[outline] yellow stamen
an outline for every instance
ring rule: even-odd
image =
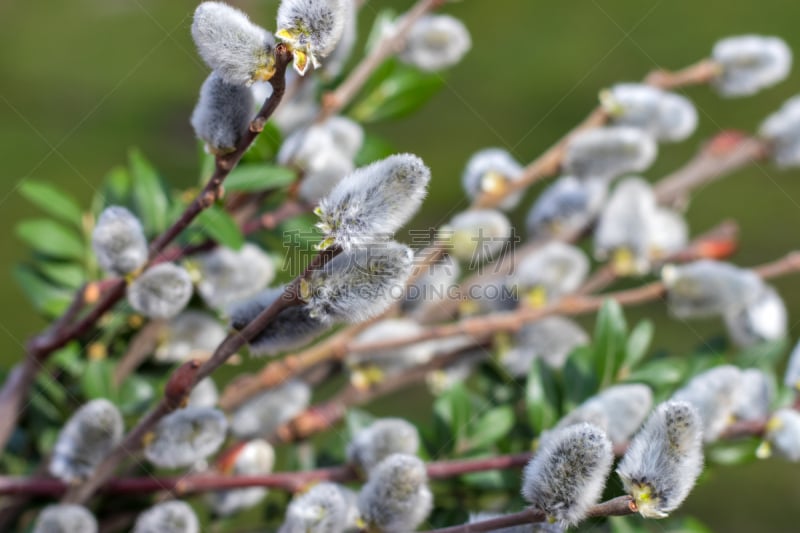
[[[620,276],[630,276],[636,272],[636,268],[635,259],[632,253],[628,248],[623,247],[615,250],[611,262],[613,271]]]
[[[480,185],[482,191],[491,196],[499,196],[504,195],[508,187],[508,181],[506,177],[499,173],[493,171],[489,171],[482,177]]]
[[[545,288],[541,286],[537,286],[533,288],[526,294],[525,301],[526,306],[532,309],[539,309],[545,307],[547,303],[547,293]]]

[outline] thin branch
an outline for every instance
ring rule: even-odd
[[[429,12],[434,10],[444,4],[446,0],[419,0],[407,13],[400,18],[397,26],[391,34],[381,39],[367,56],[355,66],[346,79],[332,92],[328,93],[323,96],[322,108],[317,118],[317,122],[321,122],[336,114],[352,101],[376,69],[386,60],[403,49],[408,35],[416,22]]]

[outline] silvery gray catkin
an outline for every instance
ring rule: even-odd
[[[190,300],[193,290],[191,278],[187,271],[181,267],[170,263],[162,263],[148,269],[128,285],[127,292],[128,301],[134,310],[150,318],[158,318],[162,319],[174,317],[184,309]]]
[[[191,506],[181,501],[168,501],[153,506],[141,513],[136,520],[132,533],[200,533],[199,521]]]
[[[190,121],[197,137],[206,143],[206,147],[209,152],[216,155],[222,155],[235,151],[243,135],[248,129],[255,104],[252,92],[247,86],[229,84],[216,72],[212,72],[203,83],[200,92],[199,99],[193,111]]]
[[[155,465],[167,468],[173,468],[190,466],[216,452],[225,440],[228,425],[224,414],[216,409],[195,407],[187,407],[162,418],[147,438],[144,453],[146,458]]]
[[[32,533],[97,533],[98,529],[98,524],[96,519],[90,511],[81,505],[69,504],[53,504],[46,507],[40,512],[33,526]]]
[[[277,37],[290,45],[294,56],[294,67],[299,74],[304,75],[310,63],[317,69],[321,66],[321,60],[332,52],[342,36],[347,19],[346,0],[282,0],[277,13]]]
[[[148,246],[141,223],[138,218],[127,209],[120,206],[109,206],[102,211],[92,232],[92,247],[100,267],[106,272],[113,275],[122,276],[129,274],[139,269],[148,261]]]

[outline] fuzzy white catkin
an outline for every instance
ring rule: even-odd
[[[315,485],[306,492],[295,497],[287,508],[285,519],[278,533],[339,533],[345,531],[348,526],[348,503],[343,488],[333,483],[323,482]]]
[[[479,151],[471,156],[462,175],[462,185],[468,197],[473,200],[484,194],[495,195],[504,194],[508,183],[516,181],[522,176],[524,169],[506,150],[499,148],[488,148]],[[523,190],[507,196],[498,206],[502,209],[508,211],[514,209],[522,197]]]
[[[714,86],[721,95],[729,97],[748,96],[778,83],[788,76],[792,63],[792,51],[781,38],[755,35],[742,35],[723,39],[717,42],[712,51],[712,58],[721,68],[721,73],[714,81]]]
[[[546,523],[537,523],[512,526],[499,529],[493,529],[491,533],[562,533],[566,530],[561,524],[555,523],[552,524]],[[504,515],[493,513],[482,512],[480,513],[471,513],[468,524],[473,524],[501,517]]]
[[[631,172],[642,172],[651,166],[657,156],[657,145],[652,137],[640,129],[622,126],[615,126],[591,129],[580,133],[571,139],[567,146],[563,165],[565,172],[581,178],[598,177],[609,179]]]
[[[400,418],[383,418],[375,421],[355,434],[347,447],[347,454],[348,462],[357,466],[368,473],[384,459],[389,456],[396,453],[411,455],[416,455],[420,442],[418,431],[414,425]]]
[[[608,91],[601,93],[601,104],[611,116],[614,124],[639,128],[647,132],[659,141],[679,142],[686,139],[695,131],[698,121],[697,111],[692,102],[683,96],[644,84],[630,83],[622,83],[614,86]]]
[[[187,402],[188,407],[213,408],[217,405],[219,398],[219,393],[216,385],[212,377],[206,377],[196,384],[189,395]]]
[[[542,192],[536,199],[526,218],[526,227],[530,237],[535,238],[549,238],[572,234],[584,230],[601,209],[607,194],[608,184],[605,179],[595,178],[588,178],[581,180],[573,176],[562,176]]]
[[[206,79],[201,87],[199,98],[191,116],[190,122],[197,137],[205,142],[207,150],[213,154],[222,155],[235,151],[243,135],[248,129],[250,121],[253,116],[254,100],[252,92],[247,86],[226,83],[217,72],[212,72]]]
[[[612,444],[601,430],[588,424],[581,424],[564,428],[545,442],[523,470],[522,496],[535,509],[543,511],[550,519],[570,526],[575,525],[585,517],[589,508],[600,499],[613,459]]]
[[[246,243],[238,251],[223,247],[219,247],[210,252],[198,256],[197,263],[200,272],[201,278],[197,285],[198,293],[210,307],[222,309],[239,300],[251,297],[260,291],[273,280],[275,273],[275,268],[270,258],[257,245]]]
[[[184,309],[190,300],[193,288],[191,278],[186,270],[176,265],[169,263],[161,263],[150,268],[128,285],[127,292],[127,298],[132,308],[138,312],[150,318],[158,318],[165,319],[174,317]]]
[[[701,373],[692,378],[685,386],[674,393],[672,399],[676,401],[684,401],[691,404],[697,411],[702,421],[704,442],[714,442],[733,420],[734,411],[741,388],[742,371],[733,365],[721,365]]]
[[[50,473],[55,477],[69,483],[83,480],[92,474],[95,468],[122,439],[124,431],[124,425],[121,413],[115,405],[106,399],[95,399],[85,404],[73,414],[59,433],[52,454],[49,466]]]
[[[325,198],[320,201],[317,211],[320,221],[317,226],[324,234],[324,243],[337,244],[346,250],[389,238],[415,214],[426,194],[431,175],[430,171],[419,157],[409,154],[398,154],[358,169],[338,183]]]
[[[689,494],[703,468],[702,431],[700,417],[692,406],[685,402],[667,402],[660,405],[631,443],[617,470],[626,491],[635,499],[640,515],[649,518],[663,518],[678,507]]]
[[[263,475],[272,472],[276,455],[271,445],[262,439],[256,439],[248,442],[238,449],[231,465],[223,471],[223,474],[244,476]],[[246,488],[211,492],[206,499],[216,515],[223,516],[230,516],[241,510],[255,506],[265,497],[268,491],[262,487],[250,487]]]
[[[201,532],[199,521],[192,507],[183,501],[168,501],[151,507],[139,515],[131,533],[197,533]]]
[[[275,42],[274,37],[264,29],[250,22],[246,14],[222,2],[203,2],[196,8],[191,30],[192,36],[202,58],[225,82],[235,85],[249,85],[258,80],[268,81],[274,71],[274,60],[273,53]]]
[[[304,306],[293,306],[283,310],[262,330],[253,337],[248,343],[251,355],[275,355],[284,351],[300,347],[308,343],[327,329],[326,325],[319,320],[310,316],[308,308]],[[237,330],[242,330],[253,320],[285,294],[285,286],[267,289],[246,300],[238,302],[229,308],[229,314],[231,318],[231,327]]]
[[[426,519],[432,508],[433,497],[427,485],[427,475],[424,463],[416,457],[408,455],[394,454],[383,460],[371,473],[368,481],[363,487],[359,495],[358,505],[361,517],[367,525],[367,530],[375,530],[384,533],[407,533],[414,530]]]
[[[776,341],[786,337],[788,330],[788,319],[786,307],[782,299],[775,289],[769,286],[765,286],[763,291],[754,302],[743,308],[734,310],[725,314],[725,323],[728,334],[736,346],[743,347],[748,347],[769,341]]]
[[[178,363],[194,358],[207,359],[225,338],[227,334],[226,330],[215,317],[205,312],[194,310],[188,310],[179,314],[164,325],[153,357],[158,361],[164,363]]]
[[[470,268],[495,256],[507,246],[512,233],[513,229],[507,217],[499,211],[491,209],[465,211],[454,216],[447,225],[441,228],[439,238],[448,242],[447,251],[460,260],[470,262]]]
[[[533,306],[541,306],[555,301],[564,295],[575,291],[584,281],[589,271],[589,260],[581,250],[574,246],[557,241],[553,241],[536,250],[522,258],[512,276],[514,286],[520,299],[524,302],[528,298],[527,303]],[[530,301],[531,291],[536,291],[539,302]]]
[[[224,414],[216,409],[195,407],[188,407],[165,416],[155,427],[144,449],[145,457],[154,465],[167,468],[174,468],[190,466],[216,452],[225,440],[228,424]]]
[[[356,248],[340,254],[326,264],[323,268],[312,271],[305,286],[301,288],[301,296],[307,303],[311,316],[327,323],[342,321],[354,323],[362,322],[380,314],[404,295],[405,284],[411,273],[413,258],[413,251],[405,245],[391,241],[364,248]]]
[[[730,264],[711,260],[702,260],[680,266],[668,265],[662,269],[662,278],[667,290],[669,312],[679,318],[701,318],[721,315],[741,309],[755,302],[762,293],[764,286],[763,281],[752,271],[739,268]]]
[[[794,462],[800,461],[800,413],[794,409],[788,408],[783,408],[776,411],[770,419],[767,424],[765,436],[765,441],[768,445],[767,451],[770,453],[765,453],[763,449],[759,449],[759,456],[765,456],[772,452],[785,459]]]
[[[771,405],[775,397],[775,386],[771,377],[759,369],[752,368],[741,371],[739,388],[736,395],[733,413],[737,420],[746,421],[755,421],[767,419],[771,410]]]
[[[81,505],[69,504],[54,504],[46,507],[40,512],[33,526],[32,533],[97,533],[98,529],[97,521],[90,511]]]
[[[767,117],[759,129],[759,134],[771,143],[770,157],[777,166],[784,168],[800,166],[800,96],[795,96],[786,101],[779,110]]]
[[[689,228],[683,216],[677,212],[666,208],[657,208],[653,214],[648,237],[648,252],[651,259],[662,259],[681,250],[688,244],[689,238]]]
[[[285,42],[289,43],[294,53],[294,67],[300,75],[304,74],[308,66],[308,59],[317,69],[320,65],[320,59],[324,58],[332,52],[343,34],[347,18],[346,0],[282,0],[277,12],[277,29],[276,36]]]
[[[470,49],[472,45],[470,34],[466,27],[460,20],[448,15],[426,15],[415,23],[408,35],[405,48],[398,56],[400,60],[425,71],[439,71],[456,65]]]
[[[344,25],[340,39],[324,63],[322,70],[325,79],[329,80],[335,78],[340,75],[351,56],[358,37],[358,30],[357,17],[358,11],[357,0],[343,0],[342,5],[344,12]]]
[[[589,343],[589,336],[578,324],[567,318],[560,316],[549,316],[539,320],[526,323],[515,336],[513,348],[501,356],[501,363],[506,370],[515,377],[522,377],[528,374],[535,359],[540,358],[549,366],[553,368],[562,368],[571,352],[576,348]]]
[[[108,274],[123,276],[139,269],[146,263],[148,256],[148,247],[143,228],[138,218],[127,209],[120,206],[109,206],[100,214],[92,233],[92,247],[100,267]]]
[[[357,367],[365,365],[380,369],[384,374],[391,375],[411,367],[427,363],[434,356],[431,343],[416,343],[409,345],[387,350],[382,350],[376,353],[364,353],[351,351],[347,356],[346,363],[351,367]],[[413,320],[401,318],[382,320],[370,326],[356,336],[355,343],[367,343],[405,339],[420,334],[424,328]]]
[[[236,409],[230,417],[231,433],[239,439],[246,439],[270,434],[282,424],[304,410],[309,404],[311,397],[311,390],[306,383],[299,381],[289,381],[276,388],[266,390],[258,395],[251,398]]]
[[[457,282],[461,274],[461,270],[459,265],[452,256],[447,255],[436,262],[425,267],[423,272],[407,286],[403,306],[404,312],[412,314],[421,313],[451,298],[451,290],[458,287]],[[416,255],[416,261],[424,261],[421,252]]]
[[[800,342],[798,342],[793,349],[789,357],[786,368],[783,381],[784,385],[794,390],[800,390]]]

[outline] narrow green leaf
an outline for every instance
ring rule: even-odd
[[[84,244],[79,236],[70,229],[51,219],[30,219],[19,222],[15,228],[17,236],[35,251],[49,256],[61,258],[80,260],[84,258],[86,251]]]
[[[654,330],[653,323],[647,320],[643,320],[634,327],[628,338],[625,357],[623,367],[629,370],[633,369],[646,355],[652,341]]]
[[[438,74],[424,73],[404,65],[397,65],[389,77],[384,80],[361,100],[356,103],[350,113],[353,118],[360,122],[373,122],[393,118],[398,118],[409,114],[423,106],[431,97],[439,91],[444,84],[444,79]]]
[[[713,445],[706,453],[707,458],[711,462],[723,465],[740,465],[750,463],[756,460],[756,451],[761,442],[756,437],[732,442],[720,442]]]
[[[215,157],[205,149],[205,143],[201,140],[197,140],[198,152],[198,159],[199,173],[198,180],[200,185],[204,185],[210,178],[213,174],[215,169]]]
[[[396,10],[388,8],[382,8],[377,14],[374,19],[374,21],[366,40],[365,48],[366,52],[372,50],[379,41],[385,36],[387,28],[394,23],[397,16]]]
[[[552,426],[558,419],[560,402],[555,377],[552,370],[541,360],[537,358],[532,366],[527,380],[526,391],[526,409],[531,426],[539,434],[544,430]]]
[[[136,210],[141,219],[147,233],[152,235],[161,232],[166,228],[168,221],[166,216],[169,207],[168,200],[156,170],[138,149],[131,149],[129,156],[130,171],[133,184],[133,194]]]
[[[50,281],[59,286],[71,289],[78,289],[86,280],[86,276],[83,268],[79,265],[75,263],[42,261],[38,261],[35,265],[37,270]]]
[[[571,406],[576,406],[597,393],[599,386],[598,377],[595,373],[592,359],[594,355],[593,349],[588,346],[583,346],[575,349],[570,355],[566,362],[562,371],[565,401]]]
[[[505,405],[491,409],[480,416],[477,420],[470,424],[468,441],[469,445],[466,449],[475,449],[489,446],[503,438],[510,432],[514,425],[514,414],[513,409],[509,406]]]
[[[605,301],[597,316],[593,341],[595,369],[602,388],[612,383],[624,358],[627,336],[627,328],[622,310],[617,302],[609,299]]]
[[[673,387],[683,381],[687,376],[689,368],[689,364],[686,358],[676,357],[668,357],[651,361],[641,366],[626,377],[626,381],[633,382],[643,382],[651,385],[654,387]]]
[[[125,381],[121,384],[119,394],[119,406],[122,413],[126,415],[133,415],[141,413],[145,411],[156,395],[155,387],[146,379],[140,376],[132,375],[125,379]]]
[[[63,348],[59,349],[50,356],[49,360],[60,369],[73,377],[79,378],[84,372],[86,365],[86,361],[82,356],[80,348],[77,342],[71,342]]]
[[[36,385],[48,398],[52,402],[56,405],[66,405],[68,400],[64,387],[59,383],[47,372],[40,372],[36,378]]]
[[[81,389],[84,395],[88,399],[106,398],[112,401],[116,401],[116,390],[113,384],[113,363],[107,359],[99,359],[88,362],[84,373],[81,377]]]
[[[82,210],[76,201],[70,196],[53,185],[43,182],[32,181],[28,179],[22,182],[18,189],[21,195],[47,213],[51,215],[73,224],[79,228],[82,226]]]
[[[263,130],[256,138],[252,145],[245,153],[242,158],[242,164],[253,164],[262,163],[274,160],[280,148],[283,141],[283,135],[273,121],[266,123]]]
[[[240,228],[227,212],[223,209],[217,206],[211,206],[200,214],[197,219],[198,226],[212,239],[221,245],[237,250],[241,248],[245,241]]]
[[[54,286],[50,284],[37,275],[30,267],[19,266],[14,269],[14,276],[18,284],[37,310],[50,317],[55,317],[61,315],[69,305],[72,297],[72,292]]]
[[[295,181],[296,176],[295,172],[285,167],[266,164],[250,164],[239,166],[233,170],[225,182],[225,189],[231,191],[259,191],[268,189],[285,187],[290,185]]]
[[[447,436],[449,444],[455,448],[458,448],[465,433],[469,419],[471,408],[471,401],[468,392],[464,386],[460,383],[453,386],[440,396],[436,400],[434,404],[434,412],[439,419],[446,425],[448,432]]]

